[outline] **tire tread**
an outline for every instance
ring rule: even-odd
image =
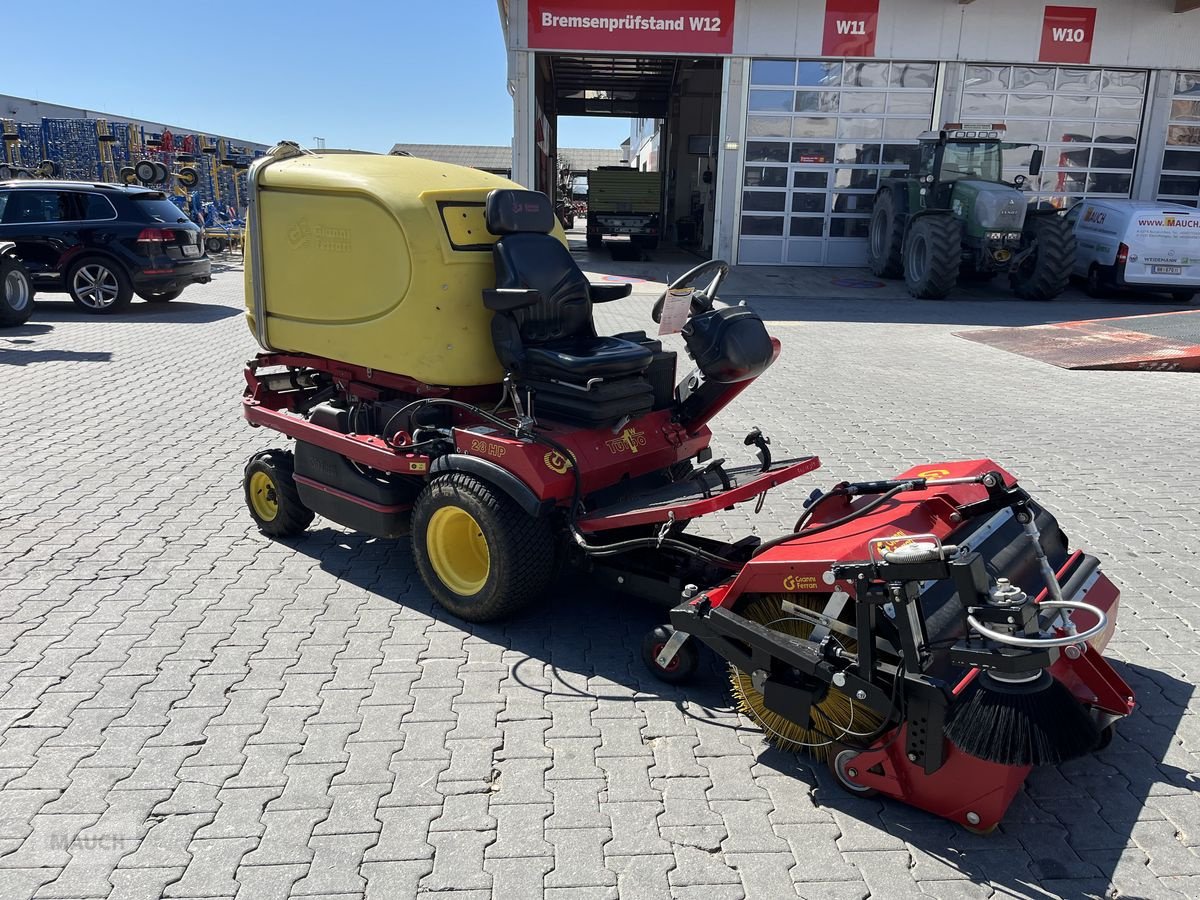
[[[413,509],[413,550],[418,569],[426,585],[440,604],[456,616],[472,622],[491,622],[509,617],[541,597],[550,583],[555,570],[556,548],[549,521],[526,514],[504,493],[469,474],[455,472],[432,479],[417,499]],[[432,569],[424,543],[427,524],[440,499],[466,493],[481,506],[492,522],[480,522],[480,527],[494,529],[495,544],[505,558],[493,563],[501,567],[505,583],[488,596],[471,599],[463,598],[443,587]]]

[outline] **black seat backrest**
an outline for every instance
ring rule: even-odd
[[[550,198],[540,192],[497,188],[488,194],[484,218],[490,232],[501,236],[493,248],[497,288],[520,288],[537,290],[541,296],[539,303],[510,312],[517,323],[522,343],[537,344],[568,338],[595,336],[587,279],[561,241],[551,234],[555,218]]]

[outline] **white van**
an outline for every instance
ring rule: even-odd
[[[1115,199],[1094,200],[1085,199],[1070,209],[1065,217],[1073,226],[1077,241],[1074,275],[1086,279],[1087,291],[1091,296],[1103,296],[1106,288],[1114,287],[1168,293],[1178,302],[1189,302],[1200,287],[1200,210],[1179,204]]]

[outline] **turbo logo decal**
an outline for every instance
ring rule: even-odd
[[[548,451],[543,458],[544,463],[550,470],[560,474],[566,474],[571,467],[571,461],[561,454],[555,451]]]
[[[918,473],[916,477],[928,480],[936,480],[940,478],[948,477],[950,474],[949,470],[943,469],[933,469]]]
[[[647,441],[644,433],[632,427],[627,427],[619,437],[606,442],[606,446],[611,453],[618,454],[628,452],[634,454],[638,453],[638,448],[646,445]]]

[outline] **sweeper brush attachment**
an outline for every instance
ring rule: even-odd
[[[877,791],[984,832],[996,826],[1033,765],[1054,765],[1103,747],[1114,723],[1134,708],[1130,689],[1100,655],[1114,629],[1119,594],[1092,556],[1070,549],[1056,520],[990,460],[924,466],[893,481],[844,483],[815,498],[791,534],[760,542],[734,578],[694,595],[671,612],[674,628],[706,644],[729,662],[737,707],[762,728],[769,742],[828,760],[843,787],[860,795]]]
[[[1016,680],[1006,679],[998,673],[984,672],[974,679],[957,699],[946,729],[946,737],[962,751],[985,760],[1011,766],[1055,765],[1085,755],[1095,749],[1101,736],[1096,724],[1068,689],[1044,669]]]
[[[730,664],[731,689],[739,710],[761,727],[768,741],[781,749],[808,752],[819,760],[828,761],[841,746],[839,742],[849,737],[866,737],[877,731],[883,720],[878,713],[853,699],[836,687],[828,686],[823,697],[810,708],[808,725],[804,726],[767,707],[761,689],[755,687],[753,676]],[[802,618],[790,611],[796,605],[818,614],[825,604],[823,595],[764,595],[749,601],[739,612],[748,620],[760,624],[781,635],[807,641],[816,626],[813,621]],[[857,652],[857,644],[853,639],[843,638],[840,645],[849,653]]]

